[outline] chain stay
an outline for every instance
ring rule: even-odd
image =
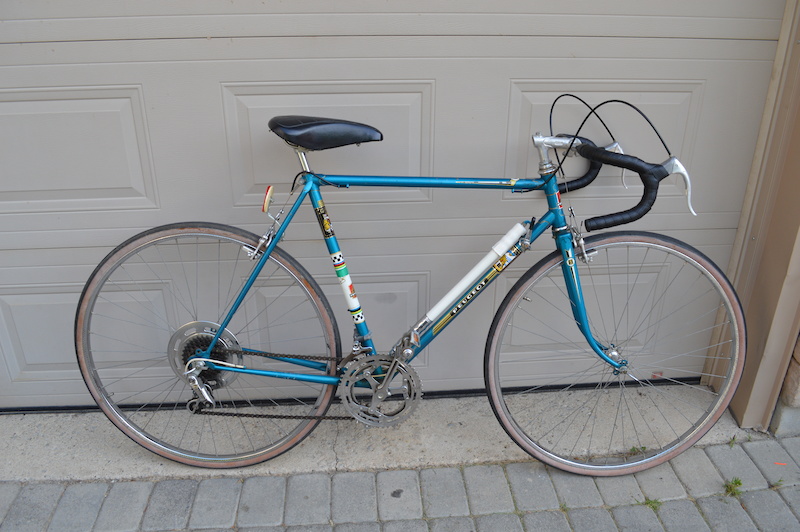
[[[330,416],[326,415],[322,416],[306,415],[292,415],[270,414],[260,414],[244,413],[212,411],[201,409],[195,412],[195,413],[208,416],[231,417],[237,417],[263,419],[308,419],[312,420],[316,419],[321,420],[349,420],[356,421],[352,416]]]
[[[251,418],[262,419],[307,419],[312,420],[316,419],[321,420],[356,420],[351,416],[333,416],[325,415],[321,416],[309,415],[267,414],[242,413],[234,412],[224,412],[213,410],[207,410],[200,408],[193,413],[207,416]],[[226,349],[226,353],[238,355],[255,356],[266,358],[290,358],[308,360],[337,361],[337,357],[333,357],[314,355],[300,355],[284,354]]]

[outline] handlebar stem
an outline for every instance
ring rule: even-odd
[[[547,175],[552,173],[556,170],[556,166],[552,162],[549,156],[549,149],[563,149],[576,148],[582,144],[581,140],[576,137],[550,136],[544,136],[537,132],[532,137],[533,143],[539,154],[540,163],[539,168],[540,175]]]

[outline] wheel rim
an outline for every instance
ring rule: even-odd
[[[87,294],[79,347],[79,361],[92,394],[111,420],[131,438],[154,452],[185,463],[215,467],[245,465],[276,456],[302,440],[319,422],[314,419],[255,419],[193,415],[186,408],[194,393],[182,373],[186,346],[207,336],[221,319],[253,265],[242,246],[253,247],[255,240],[234,233],[198,228],[152,235],[121,249],[105,272],[100,267]],[[252,349],[299,354],[339,356],[335,327],[321,318],[326,304],[317,300],[291,260],[276,253],[285,266],[271,259],[220,340],[226,347],[238,349],[240,340]],[[211,386],[219,408],[226,413],[311,416],[324,414],[334,393],[334,386],[255,377],[221,371]],[[248,357],[248,368],[327,374],[335,373],[335,363],[330,363],[322,371],[302,368],[272,359]],[[240,355],[233,355],[233,362],[241,361]]]
[[[581,279],[594,335],[604,345],[613,347],[628,364],[627,372],[619,373],[583,347],[584,342],[572,318],[557,258],[548,260],[532,289],[509,300],[491,347],[495,354],[487,363],[487,379],[495,412],[509,435],[528,452],[551,464],[570,471],[602,475],[626,474],[662,463],[697,441],[720,416],[730,399],[741,372],[740,343],[743,338],[743,323],[735,311],[739,307],[726,281],[720,282],[716,271],[699,252],[678,253],[671,239],[657,240],[647,236],[625,245],[612,238],[594,238],[589,245],[598,252],[590,266],[581,268]]]

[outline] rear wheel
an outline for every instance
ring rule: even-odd
[[[742,309],[733,288],[720,270],[702,253],[679,241],[659,235],[636,232],[607,233],[586,239],[586,248],[592,262],[578,264],[590,327],[597,341],[627,362],[627,369],[618,371],[600,359],[587,345],[574,320],[561,269],[561,253],[553,253],[531,268],[515,285],[498,310],[489,333],[485,356],[485,380],[492,407],[503,428],[525,451],[548,464],[575,473],[606,476],[632,473],[663,463],[694,444],[722,415],[737,387],[745,358],[745,327]]]
[[[295,446],[316,427],[334,397],[336,386],[207,369],[197,377],[216,404],[214,408],[203,408],[203,397],[194,390],[184,372],[189,359],[209,345],[255,264],[246,254],[257,246],[257,235],[219,224],[189,223],[159,227],[137,235],[113,250],[98,266],[86,284],[78,306],[75,328],[77,358],[86,384],[103,412],[128,436],[151,451],[185,464],[209,467],[237,467],[270,459]],[[293,258],[276,248],[230,324],[223,330],[210,358],[222,364],[245,365],[251,369],[334,376],[341,354],[338,329],[328,303],[317,284]],[[303,366],[271,358],[243,354],[245,349],[274,353],[328,357]]]

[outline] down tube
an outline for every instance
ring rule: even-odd
[[[480,276],[480,280],[467,290],[455,305],[448,311],[437,319],[420,335],[420,345],[412,359],[423,349],[448,325],[473,301],[497,278],[502,270],[524,251],[519,244],[515,244],[512,248],[507,251],[503,257]]]
[[[493,246],[491,251],[440,301],[432,308],[412,331],[419,334],[419,342],[416,346],[411,360],[430,344],[438,334],[458,316],[460,312],[479,296],[500,274],[507,267],[523,253],[527,250],[528,246],[522,239],[527,230],[526,226],[517,224],[497,243]],[[547,221],[543,221],[536,225],[532,233],[535,239],[550,224],[549,216]],[[456,294],[459,286],[474,280],[467,290],[454,300],[450,297]]]

